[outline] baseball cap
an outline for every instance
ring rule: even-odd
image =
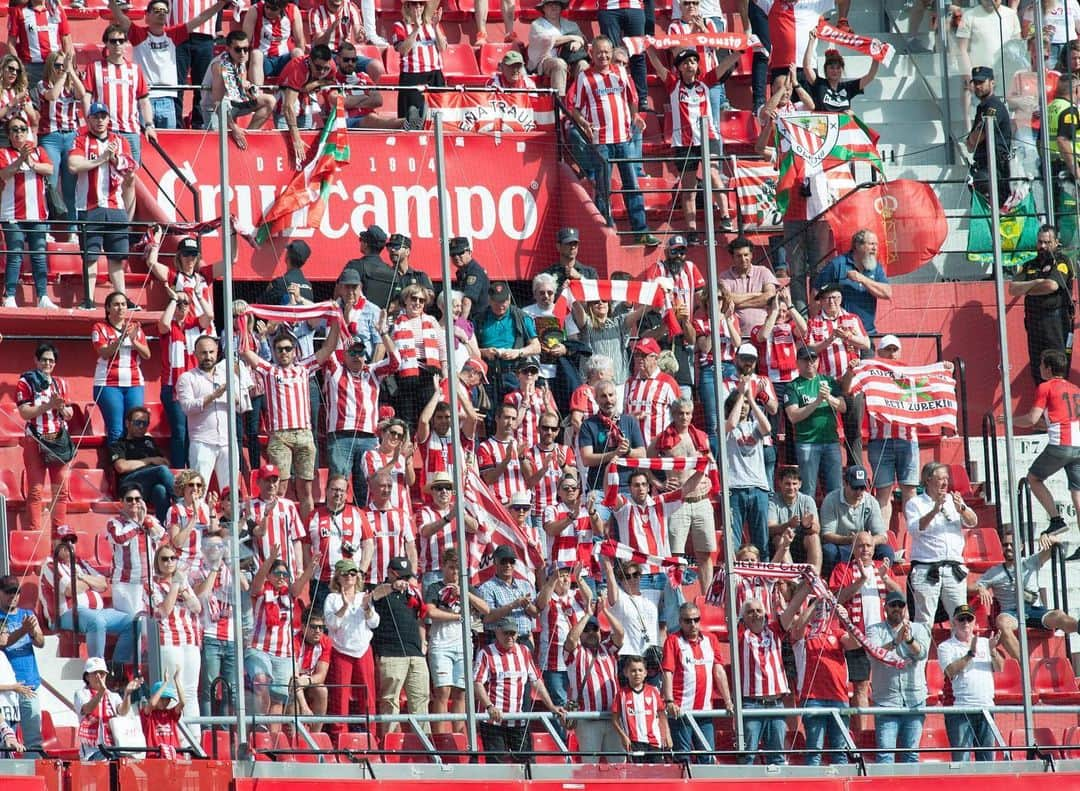
[[[103,115],[110,115],[109,108],[104,104],[100,102],[93,102],[90,106],[88,116]]]
[[[689,246],[686,237],[680,234],[670,236],[666,245],[668,250],[677,249],[685,249]]]
[[[411,239],[409,236],[399,233],[394,233],[389,238],[386,244],[387,248],[395,248],[402,247],[411,249]]]
[[[890,591],[885,598],[885,604],[888,605],[894,602],[900,602],[906,605],[907,601],[906,596],[902,593],[898,591]]]
[[[992,68],[987,66],[977,66],[972,68],[971,73],[971,82],[979,82],[987,80],[994,80],[995,78],[994,72]]]
[[[403,556],[394,556],[388,562],[388,569],[403,577],[411,577],[413,573],[409,560]]]
[[[796,356],[798,360],[816,360],[818,356],[817,352],[807,346],[803,346],[798,349]]]
[[[359,234],[359,238],[370,246],[380,249],[386,245],[388,237],[385,231],[378,225],[371,225]]]
[[[348,558],[344,558],[336,561],[334,568],[334,573],[340,575],[352,571],[358,571],[358,567],[354,560]]]
[[[299,263],[303,264],[310,258],[311,250],[308,244],[302,240],[293,240],[286,247],[287,254],[291,254],[292,258]]]
[[[450,255],[459,255],[464,252],[471,249],[469,238],[459,236],[451,238],[448,245],[448,251]]]
[[[540,369],[538,359],[533,356],[529,356],[522,359],[519,363],[516,370],[522,372],[531,369],[535,370],[538,373]]]
[[[867,471],[860,465],[852,465],[845,470],[845,479],[849,486],[853,488],[866,488],[868,485]]]
[[[276,477],[280,478],[280,471],[276,465],[267,463],[259,467],[256,473],[256,480],[261,480],[267,478]]]
[[[687,48],[679,51],[675,56],[672,64],[677,68],[686,60],[690,58],[699,58],[699,54],[695,48]]]
[[[888,334],[880,338],[877,347],[879,351],[890,347],[894,347],[898,350],[901,349],[901,343],[897,336],[892,334]]]
[[[177,246],[177,254],[191,254],[198,255],[200,248],[198,240],[192,237],[186,237],[181,239]]]
[[[108,668],[105,661],[102,657],[89,657],[84,665],[83,672],[84,675],[100,671],[108,672]]]
[[[150,691],[151,698],[160,692],[162,699],[177,700],[177,694],[175,689],[172,685],[168,685],[163,681],[157,681],[151,686]]]
[[[517,633],[518,630],[517,623],[514,619],[507,617],[499,620],[495,625],[495,629]]]
[[[736,357],[749,357],[758,358],[758,353],[756,347],[750,343],[743,343],[738,348],[736,352]]]
[[[516,50],[511,50],[506,52],[501,62],[504,65],[524,65],[524,60],[520,52]]]
[[[967,616],[973,619],[976,617],[973,609],[967,604],[961,604],[955,608],[952,615],[954,619],[958,620],[963,616]]]
[[[652,338],[643,338],[638,341],[633,351],[635,354],[648,355],[659,355],[661,352],[658,342]]]
[[[505,302],[511,300],[511,290],[509,284],[504,281],[498,281],[490,285],[489,294],[490,301],[497,302]]]
[[[340,274],[337,282],[341,285],[352,286],[361,285],[362,281],[359,272],[352,268],[345,268]]]
[[[816,292],[815,299],[820,300],[830,293],[836,292],[838,293],[842,293],[840,286],[836,283],[828,283],[823,286]]]
[[[580,237],[578,229],[574,227],[563,227],[557,233],[556,238],[557,244],[564,244],[576,241],[580,241]]]
[[[492,558],[497,562],[508,559],[517,560],[517,556],[512,547],[505,545],[500,545],[495,551]]]

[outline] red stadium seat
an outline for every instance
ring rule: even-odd
[[[206,729],[201,732],[201,742],[202,748],[209,758],[220,760],[230,760],[231,756],[231,735],[229,729],[217,730]]]
[[[1050,657],[1037,660],[1032,669],[1032,695],[1037,696],[1042,703],[1051,704],[1069,705],[1080,702],[1080,691],[1069,660],[1063,657]]]
[[[8,540],[12,573],[20,576],[29,571],[37,571],[50,553],[51,543],[49,536],[45,531],[31,531],[20,530],[8,532]]]
[[[1080,759],[1080,726],[1073,725],[1066,728],[1063,735],[1061,744],[1067,746],[1062,750],[1063,758],[1073,760]]]
[[[1033,737],[1029,742],[1024,728],[1015,728],[1010,731],[1008,741],[1009,747],[1022,747],[1030,745],[1046,748],[1051,748],[1048,752],[1055,757],[1059,757],[1061,742],[1056,731],[1047,727],[1034,727],[1033,732]],[[1011,750],[1011,760],[1021,760],[1036,759],[1035,755],[1025,750]]]
[[[101,411],[93,402],[82,405],[76,405],[72,423],[72,440],[80,447],[94,448],[103,446],[106,441],[107,431]]]
[[[722,112],[719,132],[724,142],[724,155],[740,155],[753,154],[755,145],[760,132],[759,122],[752,112],[745,110],[737,110]]]
[[[105,531],[96,535],[94,543],[95,565],[98,569],[108,570],[112,568],[113,556],[112,546]]]
[[[22,504],[25,500],[24,489],[23,485],[24,481],[24,476],[21,470],[17,471],[13,469],[5,467],[0,469],[0,492],[7,500],[9,506]]]
[[[467,736],[463,733],[453,732],[431,734],[431,739],[437,751],[441,756],[444,763],[469,763],[468,748]]]
[[[561,751],[556,744],[552,736],[548,733],[539,733],[533,732],[531,736],[532,749],[534,753],[534,761],[538,764],[560,764],[565,762],[565,758]]]
[[[59,282],[62,278],[75,277],[81,278],[83,261],[80,249],[76,242],[48,242],[46,250],[48,258],[48,279],[53,282]]]
[[[389,84],[397,84],[399,75],[401,70],[401,59],[399,54],[393,47],[388,47],[385,51],[385,74],[379,82]]]
[[[68,507],[69,511],[80,513],[85,513],[91,510],[93,504],[101,502],[112,502],[108,481],[104,470],[85,468],[72,468],[69,480],[69,493],[71,502]]]
[[[17,446],[21,443],[25,435],[26,422],[19,416],[17,405],[12,402],[1,402],[0,407],[0,446]]]
[[[150,412],[150,424],[147,430],[148,435],[161,445],[164,439],[170,435],[170,428],[163,404],[156,402],[144,403],[144,407]]]
[[[469,77],[480,76],[481,73],[477,64],[475,52],[471,44],[464,43],[459,44],[449,44],[443,54],[443,72],[448,78],[464,76]]]
[[[923,728],[920,744],[920,748],[949,748],[949,742],[944,728]],[[921,762],[948,762],[951,757],[948,750],[935,749],[931,752],[922,752],[919,756]],[[936,663],[928,663],[928,666]]]
[[[948,466],[951,482],[952,489],[957,492],[966,499],[975,495],[975,493],[965,467],[961,464],[950,464]]]
[[[359,754],[372,754],[368,757],[375,762],[383,762],[382,756],[376,752],[379,748],[379,744],[375,735],[367,733],[344,732],[336,735],[336,749],[340,752],[349,752]],[[348,762],[348,758],[340,757],[340,762]]]
[[[1023,700],[1021,681],[1021,672],[1018,662],[1009,656],[1005,660],[1002,670],[994,673],[995,702],[999,705],[1020,705]]]
[[[984,571],[1004,560],[999,536],[995,528],[973,528],[965,530],[964,562],[973,571]]]

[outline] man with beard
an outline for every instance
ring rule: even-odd
[[[578,448],[582,464],[587,468],[586,487],[602,496],[598,490],[602,489],[607,465],[617,457],[645,457],[646,445],[638,420],[631,414],[619,414],[615,384],[605,379],[595,386],[594,393],[599,412],[583,421],[578,437]],[[629,494],[630,468],[619,468],[619,488],[621,493]],[[597,506],[606,522],[609,513],[604,506]]]
[[[359,56],[355,45],[350,42],[343,42],[335,55],[340,81],[345,85],[350,87],[344,90],[347,120],[346,124],[348,129],[409,129],[413,128],[408,120],[378,115],[378,110],[383,104],[382,93],[373,89],[383,69],[378,59],[370,59]],[[330,2],[342,3],[342,0],[326,0]],[[380,74],[372,74],[373,67]]]
[[[877,332],[875,323],[878,300],[891,301],[891,287],[883,268],[878,261],[878,239],[870,229],[860,229],[853,234],[851,251],[834,258],[823,268],[814,281],[815,289],[821,289],[834,282],[842,295],[842,304],[860,319],[867,334],[872,336]]]
[[[182,373],[175,384],[176,398],[187,419],[189,441],[188,464],[208,482],[212,473],[216,473],[219,488],[229,484],[228,441],[230,427],[230,413],[226,391],[226,361],[218,362],[218,341],[211,336],[203,335],[196,341],[194,349],[197,366]]]
[[[1012,131],[1011,118],[1005,104],[994,94],[995,80],[994,70],[988,66],[977,66],[971,69],[970,89],[978,100],[973,127],[965,139],[966,148],[973,156],[971,175],[973,179],[973,189],[984,197],[989,205],[990,195],[988,161],[989,157],[985,129],[986,123],[995,123],[995,149],[998,201],[1003,204],[1010,196],[1010,153],[1012,145]],[[994,6],[1000,11],[1008,11],[1007,7],[1001,10],[995,1]]]

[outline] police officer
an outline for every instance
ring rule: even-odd
[[[1060,350],[1068,356],[1070,370],[1074,311],[1073,288],[1074,272],[1072,262],[1061,252],[1056,229],[1051,225],[1044,225],[1038,231],[1036,256],[1022,266],[1009,286],[1011,296],[1024,296],[1024,312],[1031,372],[1036,386],[1043,381],[1040,374],[1040,363],[1042,352],[1047,349]]]
[[[356,270],[360,274],[363,294],[382,310],[389,305],[391,286],[394,280],[394,270],[382,257],[382,252],[387,244],[388,234],[378,225],[372,225],[359,234],[362,257],[348,261],[345,268]]]
[[[1048,106],[1048,137],[1052,171],[1054,175],[1056,219],[1059,231],[1059,240],[1066,249],[1074,249],[1078,241],[1077,194],[1077,178],[1080,173],[1080,165],[1077,161],[1077,139],[1080,134],[1080,79],[1061,79],[1058,84],[1055,98]]]
[[[405,234],[395,233],[389,237],[386,247],[391,262],[393,279],[390,291],[391,312],[400,309],[399,298],[401,291],[408,286],[415,284],[420,285],[425,291],[427,308],[430,308],[434,300],[434,286],[429,276],[424,272],[411,268],[409,262],[411,251],[411,238]]]
[[[484,267],[473,259],[471,245],[468,238],[459,236],[451,239],[448,246],[451,262],[455,267],[453,288],[463,294],[462,315],[475,324],[478,319],[485,311],[488,305],[490,282]]]
[[[966,139],[966,149],[974,155],[971,173],[974,181],[973,188],[990,201],[988,162],[985,128],[986,123],[995,123],[995,146],[999,205],[1008,198],[1010,191],[1009,181],[1010,171],[1009,163],[1012,139],[1012,128],[1010,115],[1005,105],[994,92],[995,81],[993,69],[987,66],[975,66],[971,72],[972,91],[980,101],[976,109],[974,124]]]

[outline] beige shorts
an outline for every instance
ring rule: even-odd
[[[688,536],[693,536],[694,552],[714,552],[717,548],[713,503],[708,498],[696,502],[685,503],[672,513],[668,521],[669,544],[672,554],[682,554],[685,550]]]
[[[312,431],[308,429],[288,429],[275,432],[270,435],[267,450],[267,455],[271,462],[278,467],[283,481],[292,477],[294,471],[300,480],[311,481],[315,479],[315,459],[316,451]]]

